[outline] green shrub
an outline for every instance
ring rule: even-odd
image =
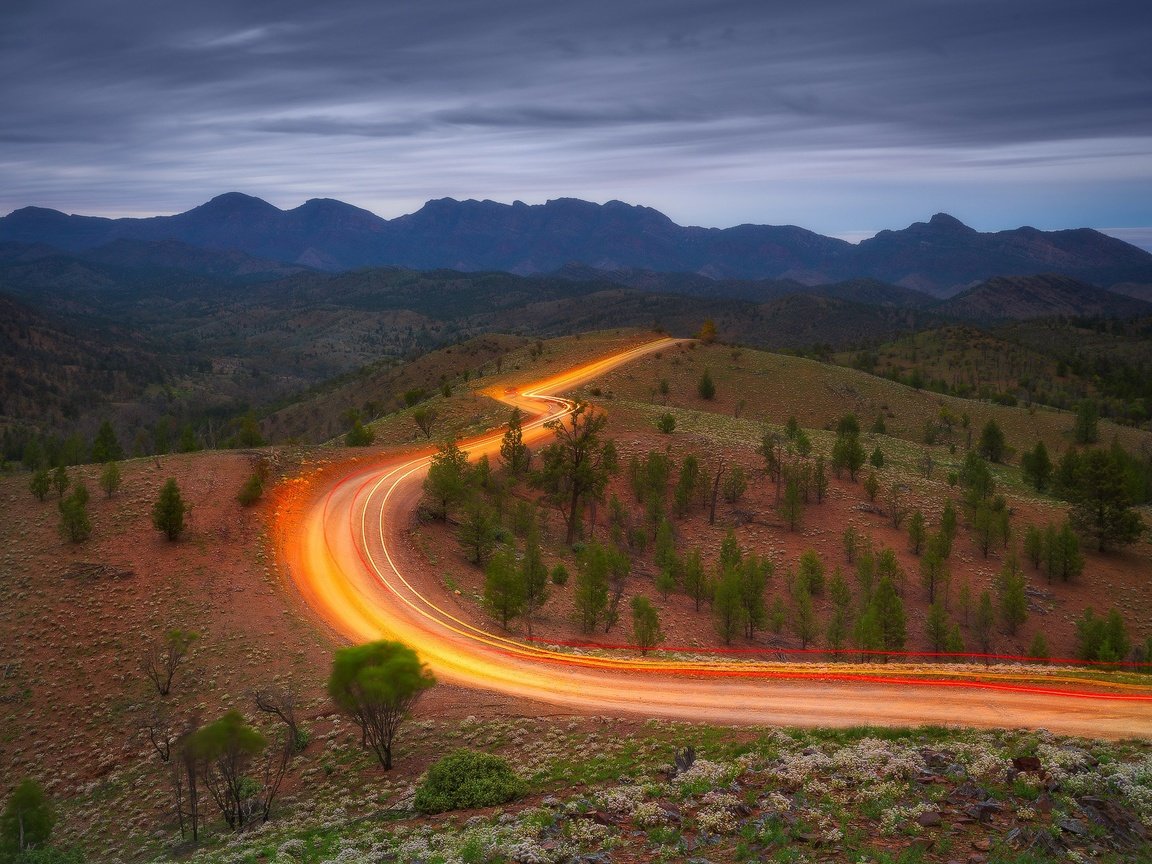
[[[259,473],[253,473],[241,489],[237,496],[238,502],[243,506],[248,507],[253,505],[259,500],[263,493],[263,480]]]
[[[498,756],[461,749],[446,756],[431,766],[426,777],[417,790],[413,803],[414,808],[421,813],[432,814],[458,809],[492,806],[507,802],[523,795],[527,791],[526,784],[514,774],[508,764]]]

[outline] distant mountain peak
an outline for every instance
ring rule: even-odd
[[[214,197],[207,202],[188,212],[204,214],[225,213],[260,213],[281,212],[278,208],[263,199],[238,192],[228,192]]]
[[[974,230],[956,218],[946,213],[941,212],[932,216],[928,223],[930,227],[943,230],[961,230],[970,232]]]

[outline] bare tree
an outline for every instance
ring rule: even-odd
[[[185,658],[191,646],[198,638],[198,634],[192,631],[177,629],[168,630],[163,638],[152,643],[142,658],[141,668],[156,687],[160,696],[166,696],[170,691],[172,680],[177,670]]]
[[[252,694],[256,706],[259,711],[276,717],[286,725],[289,742],[293,752],[297,752],[302,749],[303,739],[300,732],[296,715],[297,695],[291,688],[283,687],[270,686],[257,689]]]
[[[157,705],[151,712],[140,724],[162,763],[169,763],[172,752],[172,748],[176,735],[176,731],[169,712],[165,705]]]

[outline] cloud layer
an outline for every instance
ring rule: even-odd
[[[845,0],[791,4],[667,0],[565,4],[520,0],[287,2],[10,0],[0,12],[0,212],[33,203],[78,212],[124,215],[179,211],[233,188],[290,207],[309,197],[337,197],[389,217],[411,211],[427,199],[444,196],[536,201],[567,195],[598,200],[616,198],[658,207],[681,223],[793,222],[832,234],[899,226],[943,209],[981,227],[1152,226],[1152,58],[1146,5],[1140,2]]]

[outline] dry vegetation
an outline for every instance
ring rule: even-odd
[[[98,466],[69,469],[91,488],[92,539],[76,546],[60,539],[56,501],[36,502],[24,474],[0,476],[0,786],[1,795],[28,774],[40,778],[62,811],[56,838],[99,861],[164,859],[173,855],[212,862],[525,861],[761,860],[890,862],[1148,860],[1147,832],[1152,825],[1152,765],[1148,740],[1107,745],[1034,733],[737,730],[606,718],[555,717],[543,706],[442,686],[433,689],[398,742],[398,768],[388,776],[374,766],[350,724],[335,715],[322,690],[336,639],[314,620],[270,557],[267,529],[271,498],[247,510],[233,500],[258,460],[270,460],[274,477],[321,470],[333,460],[372,457],[331,446],[139,459],[123,463],[124,487],[110,500],[97,491]],[[921,640],[924,609],[905,533],[865,506],[860,484],[833,480],[828,502],[808,509],[801,532],[784,530],[754,450],[766,426],[778,431],[790,414],[810,430],[817,452],[829,452],[835,420],[853,410],[866,428],[883,413],[889,434],[863,437],[886,454],[882,483],[900,483],[933,523],[966,443],[962,429],[930,449],[937,466],[931,478],[920,473],[922,428],[945,407],[976,429],[995,416],[1017,452],[1043,437],[1053,454],[1067,447],[1070,413],[1009,408],[934,396],[843,368],[717,345],[665,352],[614,372],[584,392],[608,410],[623,461],[657,448],[738,462],[750,471],[748,498],[722,507],[715,527],[697,510],[680,526],[681,542],[701,546],[710,563],[727,528],[778,565],[770,592],[783,593],[784,573],[804,549],[815,549],[831,568],[842,562],[840,534],[849,523],[895,550],[909,575],[910,641]],[[139,726],[157,698],[138,663],[150,642],[171,626],[194,630],[201,636],[173,684],[172,705],[210,720],[232,706],[256,720],[249,693],[273,682],[297,688],[312,741],[295,763],[270,824],[234,838],[216,823],[199,851],[182,844],[168,805],[166,775]],[[1118,555],[1093,555],[1077,584],[1049,586],[1031,572],[1031,616],[1018,637],[999,636],[998,648],[1019,651],[1042,625],[1057,652],[1072,645],[1072,619],[1089,603],[1121,603],[1134,637],[1152,633],[1152,551],[1146,541]],[[441,415],[440,433],[478,431],[502,421],[506,410],[472,391],[503,382],[514,385],[647,338],[629,330],[519,346],[496,362],[486,355],[480,377],[430,400]],[[438,755],[457,745],[501,753],[529,783],[529,798],[507,808],[420,819],[408,808],[418,776]],[[676,593],[661,607],[668,643],[715,645],[710,618]],[[151,505],[166,478],[174,476],[192,506],[183,539],[170,544],[150,524]],[[479,619],[481,572],[450,547],[433,560],[447,592]],[[1010,493],[1015,526],[1056,517],[1064,504],[1029,493],[1011,466],[996,473]],[[978,590],[999,569],[1002,549],[985,562],[962,529],[952,570]],[[374,424],[380,442],[427,445],[406,409]],[[568,588],[555,589],[543,623],[555,637],[574,636]],[[640,555],[628,591],[657,598],[650,559]],[[699,752],[696,772],[670,778],[673,753],[691,743]],[[1136,450],[1149,433],[1102,424],[1102,436]],[[706,367],[717,382],[716,400],[699,400],[695,384]],[[653,420],[667,410],[678,420],[671,437],[656,432]],[[760,636],[766,646],[795,644],[787,630]],[[554,515],[549,564],[561,560]],[[417,526],[431,550],[438,526]],[[430,381],[455,366],[430,366]],[[658,392],[661,378],[669,381],[667,405]],[[623,480],[613,490],[631,501]]]

